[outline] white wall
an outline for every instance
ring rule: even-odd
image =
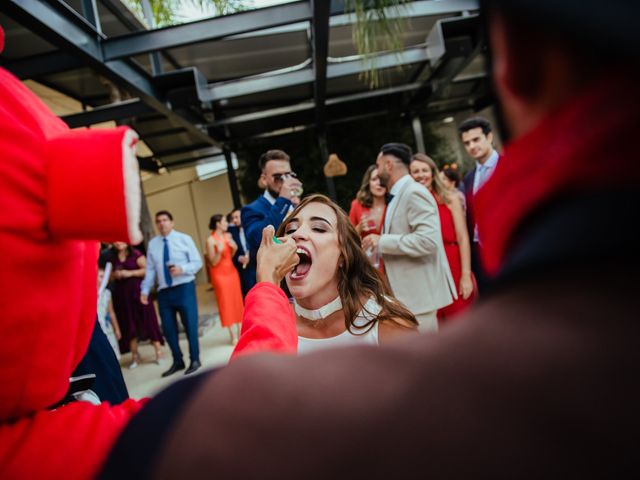
[[[169,174],[155,175],[142,183],[152,219],[157,211],[168,210],[173,215],[176,229],[191,236],[200,252],[204,253],[206,239],[210,233],[208,226],[211,215],[218,213],[226,214],[234,207],[226,174],[217,176],[204,181],[199,181],[194,168],[175,170]],[[204,266],[195,279],[199,283],[205,283],[207,278]]]

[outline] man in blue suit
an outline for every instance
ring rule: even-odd
[[[246,269],[253,273],[252,284],[255,284],[255,274],[257,251],[261,243],[262,231],[267,225],[271,225],[277,230],[280,225],[289,212],[300,202],[300,196],[302,192],[302,183],[297,179],[297,175],[291,170],[289,154],[281,150],[269,150],[261,155],[259,159],[259,166],[261,170],[260,182],[266,187],[264,193],[251,203],[243,207],[241,211],[241,224],[243,225],[249,250],[249,263]]]
[[[229,224],[228,231],[238,247],[232,259],[234,264],[240,275],[242,292],[244,298],[248,292],[256,283],[256,274],[255,265],[250,265],[250,253],[244,230],[241,223],[241,214],[239,209],[235,209],[227,215],[227,220]]]

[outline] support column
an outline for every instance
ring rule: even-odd
[[[419,116],[415,116],[412,120],[412,127],[414,135],[415,140],[415,144],[417,152],[421,153],[426,154],[426,152],[423,135],[422,124]]]
[[[328,160],[329,154],[327,143],[326,132],[324,131],[318,131],[317,135],[320,154],[323,164]],[[334,181],[332,177],[325,177],[326,181],[327,189],[329,196],[334,202],[337,202],[337,195]]]
[[[238,209],[242,207],[239,190],[237,182],[237,178],[233,167],[232,156],[232,152],[226,144],[223,147],[223,151],[226,162],[227,168],[228,181],[230,186],[234,208],[234,209]]]
[[[147,248],[149,240],[156,235],[154,227],[155,222],[155,218],[152,218],[151,213],[149,210],[148,204],[146,196],[144,192],[143,183],[140,178],[141,202],[141,211],[140,226],[143,236],[143,241],[145,252]]]

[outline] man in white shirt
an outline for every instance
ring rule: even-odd
[[[177,319],[178,312],[188,338],[191,364],[184,374],[194,373],[201,365],[199,357],[198,322],[198,310],[194,280],[195,275],[202,266],[202,260],[193,240],[189,235],[175,231],[173,217],[169,211],[159,211],[155,217],[155,223],[160,235],[153,238],[148,244],[146,270],[141,286],[141,302],[147,305],[150,289],[157,284],[158,291],[158,306],[164,335],[170,347],[173,358],[173,365],[161,375],[165,377],[185,368],[182,352],[178,342]]]
[[[493,146],[493,136],[491,124],[485,119],[478,116],[465,120],[458,129],[464,146],[469,156],[475,160],[475,168],[465,175],[463,182],[466,200],[467,225],[471,241],[472,267],[480,292],[484,288],[486,281],[486,276],[480,260],[481,241],[475,219],[474,206],[474,196],[492,175],[500,158],[498,153]]]
[[[452,303],[457,296],[455,283],[451,275],[443,244],[437,204],[432,194],[423,186],[413,180],[409,174],[409,166],[412,154],[410,147],[399,143],[390,143],[382,146],[376,161],[380,181],[389,189],[391,200],[385,213],[384,230],[382,235],[371,234],[363,239],[363,250],[378,249],[384,260],[386,274],[395,297],[407,306],[417,318],[420,331],[437,331],[437,310]]]

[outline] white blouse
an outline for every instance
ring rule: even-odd
[[[336,336],[328,338],[317,339],[298,336],[298,355],[306,354],[318,350],[342,346],[361,345],[379,345],[378,330],[379,323],[377,321],[371,329],[365,333],[359,333],[359,329],[365,332],[365,326],[381,312],[381,308],[374,299],[369,299],[354,320],[352,330],[356,333],[351,333],[348,329]]]

